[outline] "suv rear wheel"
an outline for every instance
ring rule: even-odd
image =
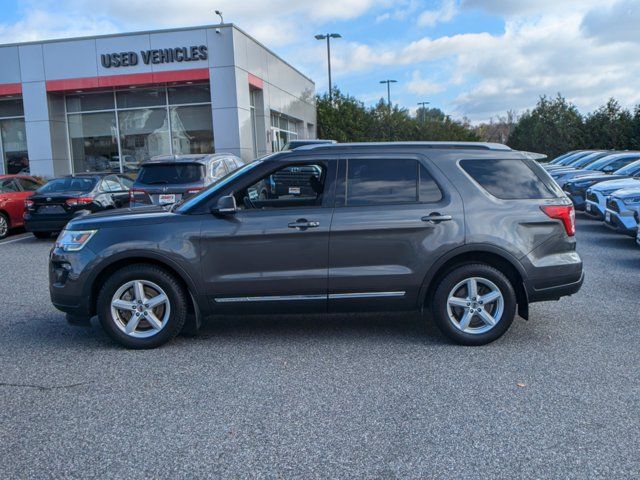
[[[516,311],[516,297],[514,289],[509,280],[504,274],[495,268],[485,264],[466,264],[457,267],[446,275],[439,285],[434,295],[432,306],[433,317],[439,329],[450,339],[457,343],[465,345],[482,345],[487,344],[501,337],[508,329],[513,321]]]
[[[187,313],[187,298],[184,290],[173,275],[158,267],[150,265],[131,265],[115,272],[108,278],[100,292],[98,299],[98,315],[101,325],[110,337],[128,348],[141,349],[158,347],[174,338],[183,327]]]

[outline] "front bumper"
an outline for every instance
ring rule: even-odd
[[[638,230],[638,225],[631,211],[623,212],[618,213],[608,208],[605,213],[605,217],[604,222],[606,226],[618,232],[634,237],[636,237]]]
[[[91,317],[91,291],[87,288],[90,284],[88,276],[90,268],[86,268],[96,259],[95,254],[87,246],[78,252],[65,252],[56,247],[50,252],[49,266],[49,288],[51,301],[57,309],[75,317]]]
[[[605,209],[604,204],[597,203],[591,200],[586,200],[585,207],[585,213],[589,216],[593,218],[601,220],[604,219],[605,213]]]

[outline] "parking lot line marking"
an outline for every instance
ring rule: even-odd
[[[32,238],[32,235],[28,233],[24,234],[21,234],[21,236],[2,241],[0,241],[0,245],[8,244],[16,242],[30,238]]]

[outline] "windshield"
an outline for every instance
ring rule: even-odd
[[[97,182],[97,178],[73,178],[63,178],[55,179],[46,184],[38,189],[38,193],[60,193],[73,191],[74,192],[87,192],[92,191]]]
[[[621,155],[612,155],[603,158],[591,164],[584,169],[586,170],[599,170],[619,158],[621,158]]]
[[[172,208],[181,213],[185,212],[214,193],[218,190],[237,178],[253,169],[264,161],[263,159],[258,159],[222,177],[214,182],[194,196],[190,197],[186,201],[175,204]]]
[[[614,172],[614,174],[619,175],[634,175],[640,172],[640,160],[638,160]]]
[[[204,166],[198,163],[170,163],[168,164],[152,164],[142,166],[136,180],[137,182],[149,185],[160,184],[183,184],[196,183],[202,181],[204,176]]]
[[[572,163],[571,166],[577,168],[584,167],[593,163],[597,160],[609,155],[611,154],[607,152],[600,152],[591,154],[579,159],[579,160]]]
[[[594,152],[581,152],[572,155],[557,163],[557,165],[561,166],[565,166],[571,163],[572,162],[584,157],[585,156],[592,154]]]

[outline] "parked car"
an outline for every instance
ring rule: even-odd
[[[569,163],[568,165],[559,167],[552,169],[547,169],[548,172],[556,174],[561,170],[568,171],[582,169],[594,163],[598,160],[610,155],[614,154],[617,152],[609,151],[598,151],[582,157]]]
[[[249,191],[249,198],[266,200],[272,198],[278,198],[287,195],[293,198],[303,196],[312,195],[315,189],[319,189],[320,179],[323,171],[317,166],[311,165],[309,166],[294,166],[278,171]]]
[[[640,178],[625,178],[600,182],[588,189],[586,195],[585,211],[587,215],[599,219],[605,219],[606,203],[607,198],[618,190],[626,188],[636,188],[640,187]]]
[[[610,174],[593,174],[582,177],[577,177],[572,180],[565,183],[563,188],[565,192],[573,202],[576,210],[584,211],[586,203],[586,191],[591,187],[601,182],[606,181],[632,178],[636,178],[640,177],[640,160],[638,160]]]
[[[582,262],[576,250],[574,206],[538,164],[505,146],[492,143],[413,143],[334,144],[276,153],[248,164],[179,205],[168,209],[155,206],[89,215],[72,220],[60,236],[50,256],[50,293],[54,306],[68,314],[69,322],[80,323],[97,314],[105,331],[118,342],[130,348],[152,348],[169,341],[185,327],[194,333],[203,317],[216,314],[283,312],[326,312],[412,310],[429,312],[438,327],[452,340],[465,345],[483,345],[505,334],[517,312],[527,319],[529,303],[560,298],[578,292],[583,281]],[[252,200],[250,190],[278,172],[295,166],[320,168],[322,174],[309,194]]]
[[[609,155],[600,159],[588,166],[582,169],[573,170],[566,172],[550,172],[551,176],[558,184],[562,189],[566,182],[578,177],[584,177],[590,175],[598,175],[601,173],[610,174],[639,159],[640,159],[640,152],[631,152],[627,153],[621,153]]]
[[[568,165],[569,163],[577,160],[595,152],[589,150],[580,151],[574,152],[569,155],[563,156],[549,163],[542,165],[548,171],[561,167]]]
[[[158,156],[142,164],[132,189],[130,198],[132,207],[154,204],[159,205],[171,205],[197,193],[207,186],[243,166],[244,162],[239,158],[231,154],[221,153],[200,155],[202,154]]]
[[[638,232],[638,212],[640,212],[640,181],[637,181],[638,185],[631,188],[625,188],[616,191],[606,199],[606,207],[604,220],[606,225],[615,230],[630,236],[636,237]]]
[[[9,233],[10,229],[20,227],[24,224],[23,216],[25,200],[33,194],[42,184],[39,180],[29,176],[19,175],[0,175],[0,239],[5,238]]]
[[[297,148],[310,145],[331,144],[335,144],[336,142],[335,140],[315,139],[305,139],[303,140],[292,140],[286,143],[283,148],[283,151],[296,149]]]
[[[90,213],[110,209],[114,209],[129,206],[129,190],[134,182],[124,174],[112,174],[96,173],[94,174],[82,174],[60,177],[52,180],[34,192],[33,196],[24,201],[24,227],[38,238],[49,238],[51,234],[62,230],[69,221],[80,213]]]

